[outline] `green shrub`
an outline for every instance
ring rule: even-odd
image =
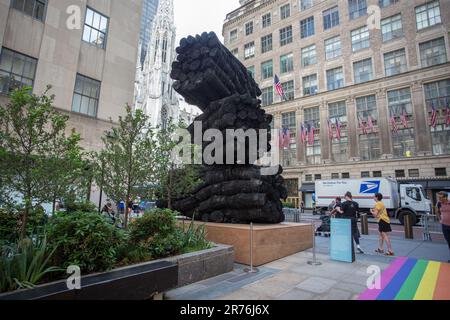
[[[206,240],[206,231],[204,225],[200,225],[196,226],[193,220],[192,220],[186,231],[185,226],[183,223],[183,245],[182,253],[188,253],[208,249],[212,247],[212,243]]]
[[[60,214],[51,219],[48,225],[48,237],[51,244],[57,247],[54,261],[59,265],[66,267],[70,265],[78,265],[84,273],[99,272],[111,269],[116,263],[119,248],[125,241],[124,232],[111,225],[106,219],[97,213],[76,212]]]
[[[0,240],[7,241],[13,241],[17,239],[19,234],[19,218],[18,214],[16,214],[8,210],[4,209],[0,209]]]
[[[18,207],[16,208],[6,208],[0,209],[0,240],[10,242],[14,242],[19,239],[20,230],[20,226],[22,222],[22,209]],[[31,210],[28,216],[27,231],[27,235],[41,234],[44,226],[47,221],[47,216],[44,209],[41,207],[37,207]]]
[[[289,202],[285,201],[287,202],[282,202],[283,207],[286,208],[295,208],[295,205],[293,203]]]
[[[30,288],[37,284],[47,275],[54,272],[63,270],[56,267],[49,267],[50,261],[56,249],[51,250],[45,237],[33,236],[33,240],[25,239],[10,245],[3,245],[0,250],[0,292],[12,291],[17,289]]]
[[[65,205],[66,207],[66,212],[68,213],[81,212],[90,213],[94,212],[98,209],[94,203],[88,201],[84,202],[74,201],[69,200],[71,201],[66,201]]]

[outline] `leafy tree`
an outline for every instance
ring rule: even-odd
[[[154,132],[149,125],[149,118],[140,109],[133,112],[127,104],[125,117],[119,117],[118,125],[112,128],[112,132],[108,133],[102,138],[104,145],[104,149],[94,154],[93,160],[96,168],[94,177],[97,184],[103,186],[103,190],[111,199],[117,203],[123,200],[126,204],[130,199],[140,196],[139,187],[150,185],[155,179],[155,171],[154,167],[156,150],[155,143]],[[125,227],[127,227],[128,219],[128,213],[125,209]]]
[[[80,136],[73,131],[67,137],[65,128],[69,117],[62,114],[53,107],[54,95],[47,96],[50,87],[41,95],[32,94],[30,86],[15,90],[11,93],[9,103],[5,106],[0,106],[0,175],[1,179],[0,194],[0,200],[20,207],[22,212],[20,233],[22,238],[26,234],[28,219],[31,212],[45,202],[53,202],[57,197],[62,198],[74,191],[73,185],[82,179],[81,171],[84,164],[82,157],[82,151],[79,145]],[[16,197],[7,198],[13,193]]]

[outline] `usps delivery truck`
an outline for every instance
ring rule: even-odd
[[[420,221],[420,216],[424,214],[431,214],[432,208],[432,203],[426,196],[422,185],[406,184],[399,184],[395,179],[385,178],[368,178],[366,179],[319,180],[315,183],[317,207],[323,212],[326,211],[331,202],[337,197],[341,197],[344,202],[344,194],[348,191],[352,193],[354,201],[358,202],[361,212],[365,212],[370,213],[370,209],[375,207],[374,196],[377,192],[383,194],[383,201],[391,217],[398,218],[403,225],[405,215],[410,215],[412,219],[412,223],[415,224]]]

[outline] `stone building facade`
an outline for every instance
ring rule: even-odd
[[[8,91],[15,85],[31,85],[35,94],[43,93],[48,85],[52,86],[50,93],[56,96],[54,104],[56,108],[70,116],[68,130],[74,129],[81,134],[83,147],[89,150],[95,150],[103,147],[101,137],[125,111],[125,105],[133,103],[136,60],[138,53],[138,46],[142,0],[119,1],[107,0],[102,1],[88,0],[71,1],[67,0],[0,0],[0,104],[6,104]]]
[[[263,92],[261,99],[266,110],[274,116],[273,129],[290,128],[292,143],[282,151],[282,160],[291,195],[303,197],[307,207],[313,207],[314,197],[314,181],[318,179],[392,177],[422,184],[433,198],[437,191],[450,189],[450,125],[446,125],[450,108],[450,59],[450,0],[254,0],[241,2],[241,7],[227,15],[223,30],[226,45],[253,74]],[[314,143],[303,142],[300,138],[301,126],[314,129]],[[284,99],[278,96],[274,87],[274,75],[279,77],[286,95]],[[430,124],[435,113],[436,124]],[[337,137],[337,129],[342,133]],[[331,123],[332,139],[329,129]]]

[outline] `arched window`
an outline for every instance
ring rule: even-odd
[[[167,59],[167,47],[168,43],[167,38],[167,32],[164,36],[162,46],[162,59],[163,63],[165,63]]]
[[[159,38],[159,34],[156,34],[155,52],[154,53],[154,61],[156,61],[157,54],[159,50],[160,39]]]
[[[162,107],[161,116],[161,124],[162,130],[163,130],[167,129],[168,121],[168,111],[166,106],[164,106]]]

